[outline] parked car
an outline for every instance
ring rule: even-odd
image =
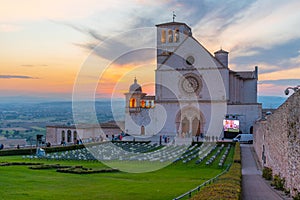
[[[247,143],[252,144],[253,142],[253,134],[238,134],[234,139],[233,137],[233,142]]]

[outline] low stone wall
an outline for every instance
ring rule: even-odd
[[[255,123],[254,128],[254,147],[262,166],[268,167],[272,168],[274,176],[276,174],[285,179],[285,188],[289,190],[293,196],[298,192],[300,193],[300,90],[287,99],[287,101],[283,104],[272,114],[268,116],[266,120],[262,120]]]

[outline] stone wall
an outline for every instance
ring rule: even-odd
[[[276,174],[285,179],[285,188],[289,190],[293,196],[298,192],[300,193],[300,122],[300,90],[287,99],[285,103],[280,106],[273,114],[267,116],[266,120],[262,120],[255,123],[254,128],[254,147],[262,166],[269,167],[273,169],[273,175]]]

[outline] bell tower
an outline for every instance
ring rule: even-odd
[[[156,25],[157,29],[157,62],[158,66],[164,63],[165,60],[175,52],[177,47],[189,36],[192,36],[191,28],[184,23],[178,22],[172,21],[174,22],[170,22]]]

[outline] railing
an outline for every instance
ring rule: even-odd
[[[197,191],[198,192],[199,192],[201,188],[211,183],[212,183],[218,178],[222,175],[226,173],[226,171],[227,173],[229,169],[231,165],[232,164],[229,164],[224,171],[219,174],[216,176],[206,181],[200,185],[193,189],[173,199],[174,200],[178,200],[183,198],[187,196],[189,197],[187,198],[191,198],[193,192]]]

